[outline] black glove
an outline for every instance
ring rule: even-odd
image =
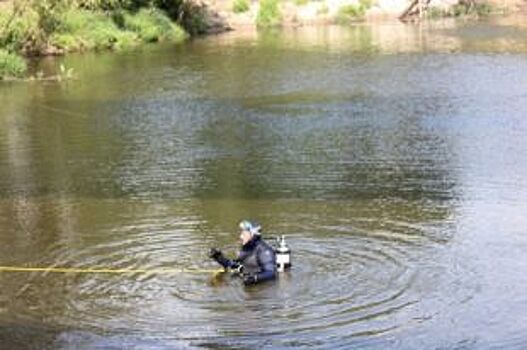
[[[218,260],[223,256],[223,254],[220,249],[215,248],[211,248],[209,252],[209,257],[217,261]]]
[[[252,285],[257,283],[258,281],[257,275],[255,274],[245,274],[242,276],[244,285]]]

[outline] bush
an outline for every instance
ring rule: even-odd
[[[41,39],[40,29],[38,25],[39,19],[38,12],[28,9],[23,12],[18,14],[8,13],[2,12],[2,16],[0,16],[0,47],[6,48],[10,51],[24,51],[33,46],[40,45]]]
[[[435,19],[439,18],[447,16],[446,15],[445,10],[441,9],[443,8],[435,7],[435,6],[427,9],[426,14],[427,17],[431,19]]]
[[[337,14],[337,21],[340,23],[346,23],[350,21],[363,19],[364,15],[365,15],[366,9],[360,5],[345,5],[341,7],[340,7]]]
[[[119,49],[133,46],[140,41],[138,34],[120,29],[111,17],[101,12],[94,12],[86,10],[69,10],[63,14],[60,25],[56,33],[52,34],[50,41],[51,44],[66,51],[79,51],[93,49]]]
[[[124,14],[124,29],[137,33],[142,40],[146,42],[152,42],[166,40],[170,40],[174,41],[183,39],[185,35],[184,31],[178,26],[173,23],[166,15],[159,10],[151,8],[149,9],[142,9],[135,14]]]
[[[279,25],[281,20],[281,15],[278,0],[261,0],[259,10],[257,16],[256,23],[258,27],[270,27]]]
[[[122,9],[129,10],[137,10],[143,7],[149,7],[154,5],[158,1],[150,0],[75,0],[76,5],[81,8],[85,9],[94,10],[99,11],[97,10],[109,11]]]
[[[147,42],[165,40],[179,41],[187,36],[181,27],[174,23],[163,10],[151,6],[163,6],[174,11],[185,11],[183,0],[14,0],[12,11],[0,11],[0,47],[10,52],[20,52],[24,54],[36,54],[47,52],[54,47],[67,51],[77,51],[91,49],[123,48],[132,46],[142,41]],[[206,23],[193,12],[182,12],[182,20],[190,19],[202,28]]]
[[[328,5],[324,3],[324,4],[321,5],[317,11],[317,14],[324,15],[328,14],[329,13],[329,9]]]
[[[23,75],[26,71],[27,67],[26,63],[23,58],[15,54],[9,52],[5,50],[0,49],[0,79],[7,77],[19,77]]]
[[[337,15],[337,21],[342,23],[346,23],[350,21],[362,20],[365,15],[367,10],[371,8],[373,1],[371,0],[359,0],[359,5],[345,5],[339,8]]]
[[[102,13],[85,10],[69,10],[62,15],[60,24],[57,29],[57,32],[52,35],[50,40],[52,44],[68,51],[76,51],[88,49],[106,49],[115,47],[122,35],[122,33],[110,17]]]
[[[207,17],[206,10],[203,6],[196,5],[190,1],[181,1],[179,6],[173,5],[175,6],[164,8],[166,7],[161,7],[169,14],[172,19],[177,18],[177,22],[189,33],[192,35],[202,34],[206,32],[208,27],[206,17]],[[178,4],[179,0],[174,0],[174,3]]]
[[[236,13],[241,13],[249,11],[250,5],[248,0],[234,0],[233,5],[233,12]]]
[[[83,49],[83,41],[81,40],[75,35],[68,33],[56,33],[51,36],[50,41],[51,44],[56,47],[62,49],[66,51],[79,51]]]
[[[491,4],[484,2],[481,3],[476,3],[474,6],[473,11],[479,16],[484,17],[489,15],[495,10]]]
[[[359,6],[363,8],[364,10],[365,11],[371,8],[373,4],[373,0],[359,0]]]
[[[298,6],[302,6],[308,4],[310,0],[295,0],[294,3]]]
[[[463,0],[458,3],[452,6],[448,9],[442,9],[435,7],[428,9],[427,13],[427,17],[432,19],[436,18],[445,17],[463,17],[467,16],[480,17],[484,17],[489,15],[497,9],[492,7],[489,3],[483,2],[467,1]]]

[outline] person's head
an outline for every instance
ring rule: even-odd
[[[261,226],[257,223],[246,220],[242,220],[239,224],[240,232],[240,238],[242,245],[244,245],[248,243],[255,236],[259,236],[261,233]]]

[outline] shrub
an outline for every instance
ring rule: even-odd
[[[256,23],[258,27],[270,27],[279,25],[281,20],[281,15],[278,0],[261,0],[259,10],[257,16]]]
[[[324,15],[329,13],[329,9],[328,5],[324,3],[324,4],[321,5],[317,11],[317,15],[318,14]]]
[[[474,6],[473,11],[479,16],[484,17],[489,15],[495,10],[491,4],[484,2],[481,3],[476,3]]]
[[[248,0],[234,0],[233,5],[233,12],[236,13],[241,13],[249,11],[250,5]]]
[[[176,25],[163,13],[159,10],[151,8],[149,9],[142,9],[135,14],[124,14],[124,28],[138,34],[141,39],[146,42],[152,42],[164,40],[178,40],[185,37],[184,31],[180,27]]]
[[[373,0],[359,0],[359,5],[345,5],[339,8],[337,15],[337,21],[343,23],[356,20],[362,20],[365,15],[367,10],[370,9],[373,3]]]
[[[26,63],[23,58],[15,54],[9,52],[5,50],[0,49],[0,79],[7,77],[19,77],[23,75],[26,71],[27,67]]]
[[[0,12],[0,48],[4,48],[11,52],[32,53],[40,53],[48,51],[50,45],[68,51],[76,51],[90,49],[122,48],[132,46],[141,41],[148,42],[152,41],[167,40],[179,41],[187,36],[181,27],[174,23],[163,10],[151,6],[162,6],[183,11],[183,0],[14,0],[12,10]],[[195,13],[185,13],[185,18],[195,19]],[[198,21],[198,25],[206,25]]]
[[[120,29],[111,17],[103,13],[84,10],[69,10],[63,14],[60,24],[57,29],[57,32],[51,35],[50,42],[52,45],[63,49],[66,51],[80,51],[90,49],[103,49],[116,48],[118,49],[132,46],[139,42],[139,38],[138,34]]]
[[[429,8],[427,12],[427,18],[453,17],[463,17],[467,16],[480,17],[484,17],[490,15],[493,11],[497,11],[489,3],[483,2],[467,1],[463,0],[458,3],[452,6],[448,9],[442,9],[435,7]]]
[[[54,33],[50,38],[50,44],[58,48],[62,49],[66,51],[78,51],[82,50],[83,46],[83,41],[81,40],[75,35],[68,33]]]
[[[363,8],[365,11],[371,8],[373,4],[373,0],[359,0],[359,6]]]
[[[41,40],[40,31],[38,25],[39,18],[37,12],[31,9],[27,9],[20,13],[4,13],[0,18],[0,47],[4,47],[11,51],[23,51],[32,46],[39,45]]]
[[[359,20],[363,18],[365,14],[366,10],[365,8],[360,5],[353,5],[349,4],[351,5],[345,5],[339,8],[337,15],[337,21],[340,23],[345,23],[354,20]]]
[[[150,5],[151,1],[145,0],[146,1],[134,0],[75,0],[77,6],[84,9],[95,10],[101,10],[105,11],[121,9],[137,9],[142,6],[146,6]]]
[[[57,29],[57,33],[53,34],[51,38],[51,43],[68,51],[72,51],[88,49],[97,49],[114,48],[122,35],[120,30],[110,17],[103,13],[84,10],[77,10],[73,9],[66,12],[62,15],[60,24]]]
[[[308,4],[310,0],[296,0],[294,1],[297,6],[302,6]]]
[[[206,10],[204,7],[195,4],[189,1],[184,1],[181,5],[178,10],[178,23],[180,23],[186,31],[193,35],[202,34],[206,32],[208,27],[206,17],[207,17]],[[169,10],[169,14],[174,18],[174,12],[176,8],[175,7],[171,10]]]
[[[435,19],[443,17],[447,16],[446,15],[445,10],[442,9],[434,6],[427,9],[426,14],[427,17],[431,19]]]

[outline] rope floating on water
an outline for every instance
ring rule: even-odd
[[[223,272],[223,269],[190,269],[186,268],[176,269],[129,269],[87,268],[50,267],[30,267],[8,266],[0,266],[0,272],[40,272],[61,273],[84,274],[138,274],[142,273],[155,274],[166,274],[189,273],[216,273]]]

